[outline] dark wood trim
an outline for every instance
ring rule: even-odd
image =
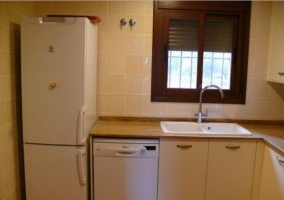
[[[239,104],[245,104],[247,74],[248,54],[249,36],[250,16],[251,2],[237,2],[243,5],[242,11],[239,11],[239,7],[233,12],[228,12],[225,8],[217,12],[216,10],[212,11],[197,11],[199,10],[190,11],[183,9],[171,10],[173,9],[159,9],[161,8],[161,2],[154,1],[153,44],[152,71],[151,101],[158,102],[198,102],[201,89],[202,75],[202,68],[198,66],[198,76],[197,89],[171,89],[167,88],[167,62],[164,61],[164,46],[168,44],[168,22],[169,16],[195,16],[200,19],[200,35],[203,35],[204,31],[204,18],[225,18],[232,19],[235,23],[235,28],[238,33],[234,35],[235,44],[232,47],[237,49],[237,64],[232,66],[232,72],[231,90],[224,90],[225,99],[221,99],[220,95],[218,91],[211,91],[209,90],[204,93],[203,102],[208,103]],[[204,44],[203,40],[199,40],[199,50],[198,65],[202,67],[203,57],[203,49]],[[240,87],[240,83],[242,83],[242,95],[239,97]],[[183,2],[179,5],[191,4],[193,2]],[[204,4],[204,2],[199,2],[199,5]],[[223,2],[219,2],[218,5],[222,5]],[[166,4],[171,3],[169,0]],[[226,2],[227,5],[230,2]]]

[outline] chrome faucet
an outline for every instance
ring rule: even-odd
[[[202,122],[202,118],[204,118],[208,117],[207,109],[205,114],[203,113],[202,112],[202,98],[203,94],[207,89],[212,87],[216,88],[220,91],[222,99],[223,98],[224,98],[223,90],[219,87],[215,85],[210,85],[205,87],[201,90],[200,94],[199,105],[199,110],[197,114],[195,114],[195,117],[199,118],[198,119],[198,121],[196,122],[200,123]]]

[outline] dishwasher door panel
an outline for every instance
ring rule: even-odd
[[[106,157],[94,156],[94,200],[157,200],[157,190],[158,158],[151,158],[119,157]]]

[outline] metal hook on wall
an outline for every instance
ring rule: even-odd
[[[135,19],[131,19],[129,20],[129,24],[131,28],[132,29],[136,24],[136,20]]]
[[[127,20],[124,18],[123,17],[120,21],[120,24],[121,28],[127,24]]]

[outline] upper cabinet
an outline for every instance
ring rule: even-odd
[[[284,83],[284,14],[283,16],[284,10],[284,2],[282,1],[273,1],[272,11],[271,22],[270,37],[269,58],[268,63],[267,80],[273,82]]]

